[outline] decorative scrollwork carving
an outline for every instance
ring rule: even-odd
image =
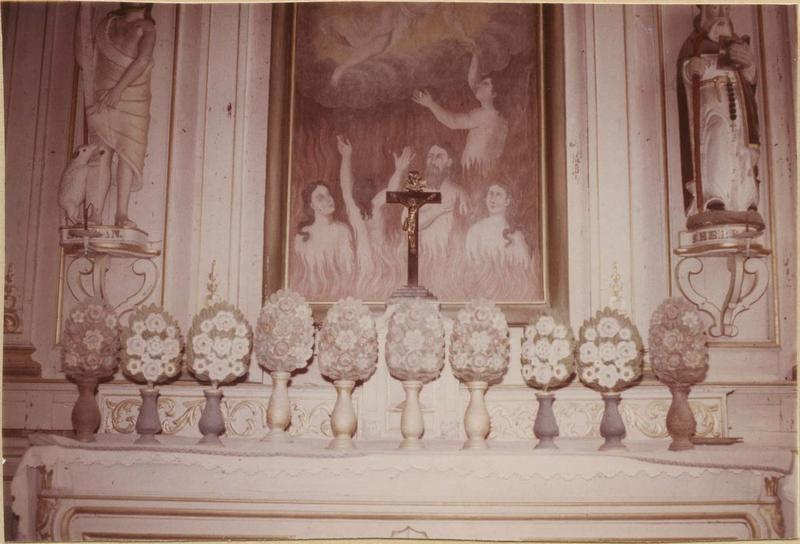
[[[38,540],[53,540],[53,524],[56,511],[59,505],[58,499],[46,497],[39,497],[37,503],[35,526]]]
[[[17,290],[13,282],[14,278],[13,264],[9,264],[5,274],[4,297],[4,333],[8,334],[21,332],[22,322],[17,309]]]

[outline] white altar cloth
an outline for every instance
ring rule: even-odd
[[[630,441],[626,451],[599,452],[600,439],[561,439],[558,451],[532,450],[533,442],[496,442],[488,452],[460,451],[461,442],[430,441],[422,451],[397,451],[397,441],[359,442],[354,452],[327,451],[327,441],[304,438],[285,445],[246,439],[224,438],[225,447],[199,446],[193,438],[159,437],[162,445],[138,446],[131,435],[99,435],[96,443],[85,444],[59,436],[35,435],[12,481],[13,510],[20,518],[20,538],[82,539],[148,536],[215,537],[387,537],[407,531],[438,538],[488,538],[505,539],[650,536],[729,537],[749,538],[779,536],[780,502],[764,481],[789,474],[793,465],[791,451],[747,445],[700,446],[688,452],[668,452],[666,440]],[[223,508],[231,525],[220,524],[219,509]]]

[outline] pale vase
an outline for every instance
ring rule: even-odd
[[[553,439],[559,435],[559,431],[553,409],[554,393],[537,393],[538,409],[533,428],[534,434],[539,440],[534,449],[559,449]]]
[[[331,429],[334,437],[327,449],[344,450],[354,449],[354,445],[352,440],[357,428],[357,420],[352,401],[352,392],[356,382],[352,380],[337,380],[333,382],[337,392],[337,399],[331,417]]]
[[[486,439],[490,430],[490,417],[485,402],[485,393],[488,387],[488,383],[483,381],[473,381],[466,384],[470,395],[470,399],[465,412],[464,421],[465,431],[467,439],[461,449],[487,449],[488,445]]]
[[[140,393],[142,398],[142,403],[136,423],[135,429],[139,436],[134,444],[158,444],[160,443],[154,435],[162,431],[162,429],[157,407],[157,401],[159,394],[158,388],[145,387],[140,389]]]
[[[96,440],[95,433],[101,422],[101,414],[95,398],[95,392],[99,380],[95,377],[76,377],[74,380],[78,387],[79,395],[73,408],[71,416],[73,427],[75,431],[77,440],[84,442],[92,442]]]
[[[605,439],[604,443],[600,446],[599,450],[627,449],[622,440],[626,435],[626,431],[624,423],[619,411],[620,393],[602,393],[602,397],[604,402],[604,410],[600,425],[600,434]]]
[[[225,430],[225,423],[223,414],[221,408],[221,399],[223,395],[222,391],[218,389],[206,389],[203,391],[206,401],[199,422],[199,429],[203,437],[197,442],[200,444],[222,446],[223,444],[219,437]]]
[[[672,401],[666,417],[666,427],[672,439],[669,450],[677,451],[691,449],[695,448],[690,438],[696,433],[696,422],[688,401],[690,385],[677,384],[669,386],[672,396]]]
[[[400,449],[419,449],[423,448],[421,438],[424,432],[424,421],[419,398],[420,392],[423,385],[421,381],[407,380],[402,382],[405,393],[405,401],[403,410],[401,416],[401,431],[403,439],[399,446]]]
[[[285,442],[290,442],[291,438],[287,430],[291,422],[291,410],[288,392],[288,384],[290,377],[290,373],[283,371],[273,371],[271,375],[273,386],[268,406],[267,415],[267,423],[270,430],[264,439],[268,441]]]

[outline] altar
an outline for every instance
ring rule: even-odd
[[[96,443],[84,444],[63,437],[35,435],[13,481],[14,511],[20,518],[20,538],[63,541],[100,540],[358,538],[420,538],[486,540],[674,539],[762,539],[782,536],[783,526],[777,482],[792,470],[792,454],[785,450],[740,444],[720,449],[702,446],[691,452],[668,452],[665,440],[631,441],[627,451],[598,453],[599,439],[563,439],[558,451],[533,451],[529,442],[495,444],[489,452],[461,451],[459,441],[436,441],[420,452],[397,451],[396,442],[380,441],[361,442],[357,451],[327,451],[323,440],[299,439],[285,446],[244,439],[224,439],[225,448],[196,445],[194,440],[178,437],[163,438],[159,446],[134,446],[130,436],[100,436]]]

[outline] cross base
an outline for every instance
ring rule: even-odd
[[[405,285],[398,288],[390,295],[389,300],[390,302],[397,299],[401,299],[416,298],[437,300],[437,297],[424,287],[420,285]]]

